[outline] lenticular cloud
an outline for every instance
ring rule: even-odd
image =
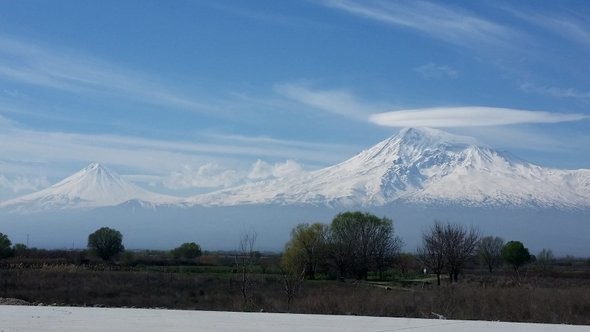
[[[412,109],[372,114],[369,119],[371,122],[382,126],[395,127],[463,127],[490,126],[533,123],[551,123],[576,121],[590,118],[586,115],[523,110],[505,108],[483,107],[475,106],[477,107],[442,107],[434,108]]]

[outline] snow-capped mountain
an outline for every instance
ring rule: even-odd
[[[92,163],[83,169],[50,187],[37,192],[0,203],[0,208],[23,212],[35,212],[49,210],[62,210],[84,208],[91,208],[116,205],[133,200],[137,200],[146,204],[169,204],[179,201],[175,197],[152,193],[124,179],[120,176],[97,163]]]
[[[590,207],[590,170],[561,170],[544,168],[481,145],[473,138],[454,135],[438,130],[422,128],[402,129],[398,135],[391,137],[339,164],[298,177],[284,178],[255,183],[188,198],[186,204],[209,205],[271,204],[306,204],[346,206],[381,206],[397,202],[424,204],[433,204],[475,206],[502,206],[580,208]]]
[[[459,206],[577,208],[590,208],[590,170],[564,170],[544,168],[480,144],[473,138],[454,135],[439,130],[423,128],[408,128],[349,159],[339,164],[300,175],[262,181],[183,199],[150,192],[128,181],[98,164],[93,164],[52,186],[38,192],[0,203],[0,209],[25,212],[118,206],[136,209],[166,205],[172,207],[211,206],[231,206],[265,204],[330,206],[335,207],[378,207],[396,203],[430,205]]]

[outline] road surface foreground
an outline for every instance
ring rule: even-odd
[[[0,332],[57,331],[82,331],[86,332],[99,331],[219,331],[379,331],[436,331],[447,332],[526,331],[590,331],[590,326],[557,325],[541,324],[470,321],[354,316],[343,316],[261,313],[223,312],[142,309],[66,307],[38,306],[14,306],[0,305]]]

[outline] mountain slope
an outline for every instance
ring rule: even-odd
[[[59,210],[96,207],[117,205],[132,200],[137,200],[151,204],[167,204],[175,202],[179,198],[152,193],[126,180],[97,163],[94,163],[46,189],[27,195],[0,203],[0,208],[24,212],[32,212],[48,210]]]
[[[468,206],[502,206],[579,208],[590,207],[590,170],[580,170],[576,171],[549,169],[528,163],[515,157],[478,144],[475,139],[451,134],[438,130],[423,128],[402,129],[399,134],[383,141],[351,158],[339,164],[312,172],[302,177],[277,179],[223,190],[189,198],[186,204],[221,205],[260,204],[321,204],[343,206],[380,206],[396,202],[451,205],[456,204]]]

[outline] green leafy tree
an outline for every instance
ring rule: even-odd
[[[202,251],[200,246],[194,242],[189,242],[191,243],[184,243],[179,246],[171,251],[172,256],[177,259],[179,258],[188,259],[193,259],[202,255]]]
[[[109,260],[115,255],[124,251],[124,247],[122,243],[122,234],[117,230],[106,227],[102,227],[93,233],[88,236],[88,242],[87,246],[91,253],[92,253],[104,260]]]
[[[529,252],[528,248],[524,247],[523,243],[519,241],[508,241],[504,246],[501,253],[502,259],[504,262],[512,266],[514,270],[518,274],[520,267],[527,263],[531,261],[531,256]]]
[[[291,232],[291,238],[285,247],[281,260],[281,265],[284,270],[295,272],[298,275],[300,271],[304,271],[305,275],[311,280],[315,279],[315,275],[319,267],[325,259],[326,253],[326,239],[328,231],[328,226],[323,224],[318,223],[310,224],[305,223],[296,226]]]
[[[13,251],[12,252],[11,242],[7,235],[0,233],[0,259],[8,257],[12,255]]]

